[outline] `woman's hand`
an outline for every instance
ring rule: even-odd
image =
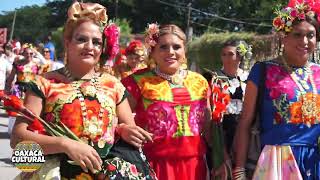
[[[227,167],[226,163],[224,163],[217,169],[213,169],[212,172],[212,178],[213,180],[217,178],[218,176],[219,178],[217,179],[221,179],[223,180],[227,179],[228,172],[226,171],[228,171],[228,167]]]
[[[96,172],[101,170],[102,163],[103,163],[99,155],[94,148],[86,144],[67,138],[63,138],[62,143],[62,148],[64,148],[64,152],[67,154],[69,158],[79,164],[83,170],[83,171],[88,172],[88,168],[92,173],[96,173]]]
[[[131,125],[121,124],[119,126],[118,124],[117,131],[119,135],[120,135],[122,139],[138,148],[142,147],[143,143],[147,142],[148,141],[152,141],[152,134],[146,131],[140,127],[135,125]]]

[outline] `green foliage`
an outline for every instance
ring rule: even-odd
[[[276,54],[277,48],[277,37],[273,35],[269,35],[259,36],[253,33],[206,33],[198,38],[188,43],[187,49],[188,57],[188,63],[191,64],[193,60],[199,65],[200,69],[206,68],[210,69],[214,69],[221,68],[222,62],[221,64],[220,52],[224,43],[229,40],[243,40],[252,45],[253,51],[253,62],[251,62],[251,66],[254,61],[267,59],[272,57]]]
[[[126,19],[116,19],[115,22],[116,25],[120,27],[120,33],[121,31],[120,40],[120,45],[123,47],[125,47],[132,37],[131,33],[132,29],[129,24],[129,21]]]
[[[47,34],[49,30],[48,27],[47,19],[49,18],[50,14],[49,8],[48,8],[44,6],[40,7],[36,5],[32,6],[26,6],[22,8],[17,10],[15,26],[14,27],[14,37],[18,38],[24,42],[33,42],[33,43],[37,40],[43,37],[46,32]],[[14,12],[6,12],[5,14],[1,16],[0,21],[0,27],[7,27],[10,35],[12,22],[13,22]]]
[[[55,45],[56,56],[59,58],[61,58],[63,54],[63,27],[60,27],[58,28],[54,31],[52,33],[52,40]]]

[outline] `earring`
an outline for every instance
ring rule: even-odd
[[[180,68],[183,69],[187,69],[188,65],[187,67],[187,58],[184,57],[181,63]]]
[[[150,69],[154,69],[156,66],[156,64],[154,60],[152,60],[154,59],[150,57],[147,62],[147,64]]]
[[[319,64],[319,49],[320,43],[319,42],[315,43],[317,44],[315,49],[314,52],[313,58],[314,62],[315,63]]]
[[[281,44],[280,47],[279,52],[279,56],[283,56],[284,48],[284,44]]]
[[[67,65],[68,61],[67,58],[67,52],[65,50],[64,55],[64,60],[63,58],[64,65]]]

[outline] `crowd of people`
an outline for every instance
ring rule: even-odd
[[[68,128],[74,138],[55,136],[38,120],[30,122],[21,117],[10,121],[11,145],[13,149],[21,141],[34,141],[41,146],[46,156],[46,171],[22,172],[16,179],[98,179],[196,180],[225,179],[243,180],[247,179],[277,179],[320,180],[320,95],[320,65],[310,62],[310,58],[316,58],[314,53],[319,36],[318,4],[313,2],[290,1],[287,7],[277,11],[273,25],[280,37],[279,56],[271,60],[262,60],[252,65],[252,46],[241,39],[226,41],[222,46],[220,56],[223,68],[214,70],[205,69],[202,74],[189,70],[186,51],[187,39],[185,34],[176,24],[147,24],[144,42],[136,39],[120,50],[116,41],[105,42],[109,39],[118,39],[118,33],[112,32],[105,7],[96,3],[82,3],[75,1],[68,10],[68,16],[63,33],[64,55],[64,64],[55,60],[55,51],[50,35],[42,47],[34,47],[29,44],[23,44],[20,51],[14,51],[14,45],[11,41],[3,45],[4,51],[0,58],[0,89],[7,94],[13,94],[24,100],[25,107],[48,122]],[[222,146],[212,146],[212,142],[217,140],[211,127],[222,127]],[[253,163],[247,159],[253,155],[252,149],[257,157]],[[223,159],[217,167],[217,159]],[[109,58],[117,54],[113,60]],[[111,60],[115,63],[105,63]]]

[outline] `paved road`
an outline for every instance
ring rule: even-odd
[[[0,109],[0,180],[12,180],[18,173],[19,175],[20,170],[14,167],[14,166],[11,162],[11,155],[12,151],[10,147],[10,140],[9,136],[7,132],[8,128],[8,118],[4,116],[3,112]]]

